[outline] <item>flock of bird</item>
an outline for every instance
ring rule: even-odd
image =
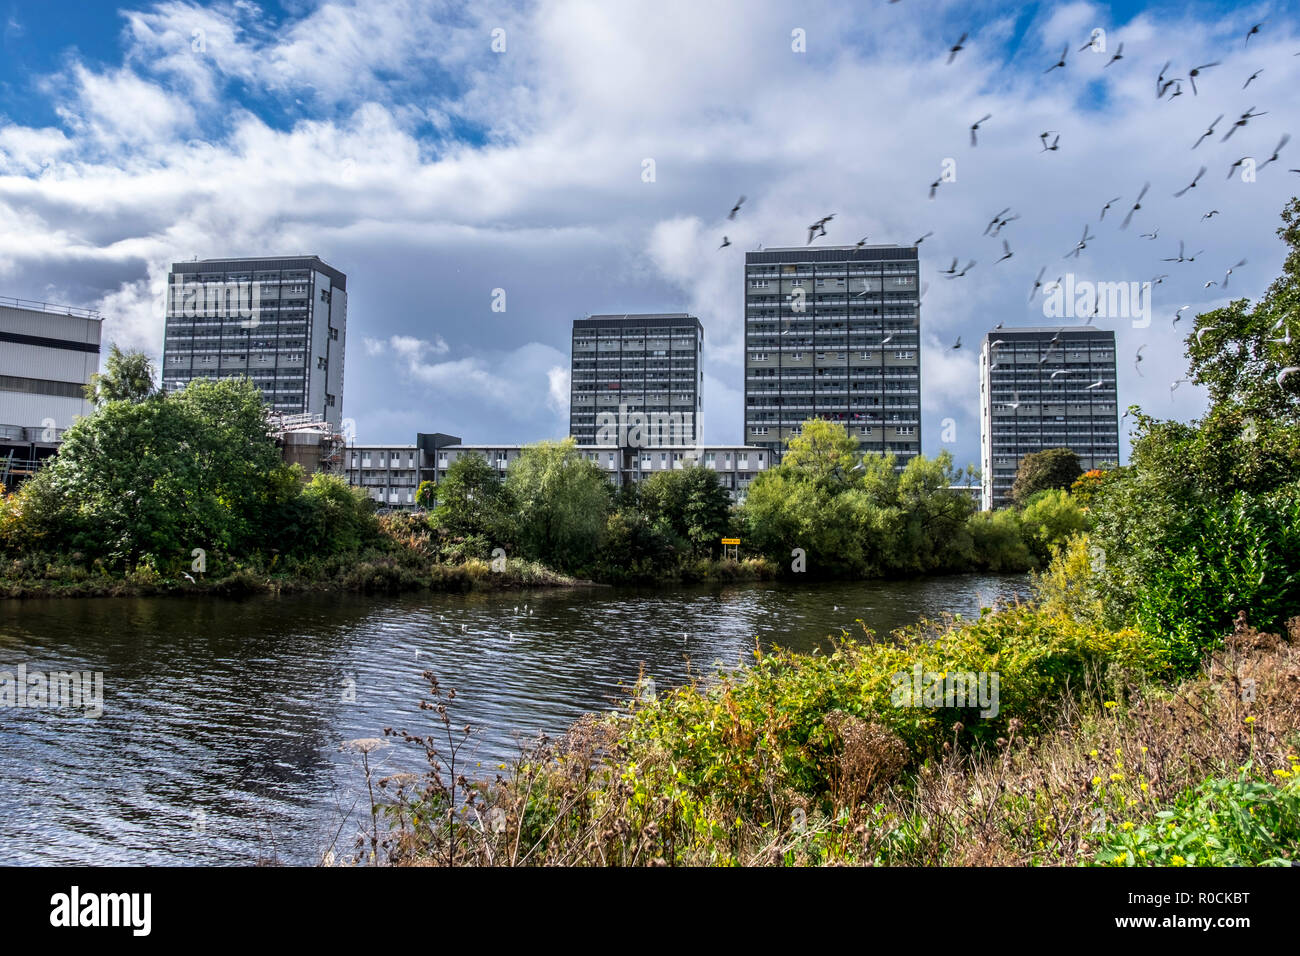
[[[1156,99],[1170,101],[1182,95],[1184,84],[1190,87],[1193,96],[1199,96],[1198,77],[1204,85],[1207,72],[1223,64],[1216,60],[1191,67],[1185,78],[1168,75],[1174,61],[1166,62],[1156,77],[1154,89]],[[1002,254],[994,262],[995,266],[1015,256],[1008,239],[1000,237],[1001,230],[1022,217],[1007,206],[991,218],[983,233],[985,237],[1001,238]],[[1252,104],[1229,125],[1219,141],[1225,142],[1259,116],[1267,115],[1268,111],[1257,112]],[[1150,181],[1144,182],[1119,225],[1119,230],[1126,230],[1143,207],[1142,203],[1151,188]],[[949,267],[939,271],[948,281],[963,278],[978,264],[973,258],[959,268],[960,258],[954,257]],[[1061,257],[1079,259],[1091,242],[1098,238],[1085,223],[1079,240]],[[807,225],[807,245],[827,235],[827,226],[836,216],[830,213]],[[1045,285],[1042,281],[1048,267],[1043,265],[1034,281],[1029,298],[1031,302],[1036,293],[1050,294],[1065,279],[1063,275]],[[1195,263],[1205,250],[1188,254],[1184,240],[1178,240],[1178,255],[1161,258],[1162,262],[1181,264]],[[1042,152],[1058,152],[1061,148],[1061,136],[1057,130],[1046,130],[1039,134]],[[1243,258],[1226,268],[1222,280],[1207,280],[1202,288],[1227,288],[1231,274],[1248,263]],[[1291,137],[1285,133],[1265,161],[1254,166],[1257,173],[1278,160]],[[1202,164],[1189,183],[1171,195],[1177,200],[1194,191],[1209,169]],[[1195,151],[1206,140],[1216,135],[1225,116],[1221,113],[1197,138],[1190,148]],[[978,148],[980,131],[994,116],[987,113],[969,125],[970,147]],[[1042,73],[1068,69],[1070,45],[1066,44],[1059,55]],[[947,64],[951,65],[965,48],[970,33],[964,33],[948,49]],[[1098,222],[1104,222],[1108,211],[1124,199],[1115,195],[1101,206]],[[1124,44],[1120,43],[1103,68],[1108,68],[1124,60]],[[929,184],[928,195],[932,201],[948,180],[941,176]],[[1231,164],[1227,171],[1228,180],[1253,157],[1243,156]],[[1263,30],[1264,22],[1253,24],[1245,35],[1245,46]],[[1300,373],[1300,368],[1290,367],[1281,370],[1277,377],[1279,388],[1290,375]],[[728,212],[727,219],[734,220],[747,199],[742,195]],[[1134,355],[1134,369],[1141,378],[1142,344]],[[1159,238],[1159,225],[1141,235],[1141,239],[1155,241]],[[1175,328],[1190,305],[1183,305],[1174,315],[1170,328]],[[1265,71],[1257,68],[1245,81],[1241,90],[1246,89]],[[1170,275],[1164,272],[1149,279],[1150,286],[1162,284]],[[1218,209],[1211,209],[1201,216],[1201,223],[1221,214]],[[1279,326],[1277,331],[1285,331],[1285,337],[1273,341],[1290,345],[1291,332]],[[929,230],[912,244],[918,246],[935,232]],[[1186,379],[1171,382],[1171,396]],[[1089,325],[1099,312],[1095,305],[1093,312],[1084,319]],[[1199,339],[1212,328],[1203,326],[1197,333]],[[1082,52],[1094,45],[1091,39],[1078,50]],[[729,238],[724,236],[720,249],[731,245]],[[854,244],[859,249],[866,244],[868,236]],[[952,348],[960,349],[962,340],[958,337]],[[1087,388],[1101,388],[1102,382],[1095,382]],[[1014,409],[1020,403],[1016,401],[1005,404]],[[1057,343],[1053,340],[1047,355]],[[997,339],[992,348],[1003,342]]]

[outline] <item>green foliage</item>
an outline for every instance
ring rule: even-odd
[[[1276,771],[1278,782],[1252,780],[1244,767],[1236,779],[1213,777],[1182,793],[1169,808],[1155,813],[1153,819],[1140,823],[1128,820],[1113,824],[1098,837],[1094,863],[1098,865],[1129,866],[1286,866],[1295,863],[1300,842],[1300,772]]]
[[[1020,517],[1023,537],[1041,566],[1047,564],[1056,545],[1086,530],[1088,526],[1088,519],[1079,505],[1068,492],[1061,489],[1051,489],[1039,492],[1028,500]]]
[[[845,639],[828,655],[756,652],[753,664],[737,676],[725,675],[709,689],[681,688],[637,708],[622,738],[631,761],[642,751],[665,755],[677,772],[675,783],[697,798],[720,793],[737,814],[759,813],[770,798],[769,787],[788,787],[829,811],[843,717],[853,718],[900,742],[904,750],[895,772],[941,753],[945,742],[958,739],[970,745],[989,745],[1008,732],[1012,719],[1029,734],[1051,724],[1063,699],[1091,692],[1096,695],[1108,681],[1148,676],[1164,668],[1158,648],[1136,630],[1114,632],[1022,605],[953,624],[948,630],[919,627],[896,633],[894,641],[857,643]],[[924,674],[998,673],[998,712],[981,718],[980,707],[911,707],[894,693],[919,663]]]
[[[518,509],[517,538],[525,554],[551,566],[567,570],[584,569],[595,557],[600,545],[613,495],[609,482],[596,464],[580,456],[573,438],[560,442],[544,442],[526,447],[508,471],[506,489]]]
[[[151,361],[143,352],[135,351],[124,354],[114,342],[105,363],[105,372],[95,372],[85,390],[86,398],[94,405],[99,406],[115,401],[141,402],[154,393],[154,369]]]
[[[436,483],[432,481],[426,480],[420,483],[416,493],[416,503],[420,508],[429,509],[435,505],[437,495],[436,488]]]
[[[713,469],[697,466],[687,468],[656,472],[642,482],[639,488],[639,507],[652,524],[664,535],[677,540],[692,557],[715,555],[720,549],[720,539],[727,534],[730,520],[731,502],[730,495]]]
[[[510,543],[514,509],[509,493],[499,480],[497,472],[482,455],[471,452],[460,456],[448,469],[445,477],[436,488],[437,506],[432,517],[433,524],[454,536],[478,536],[490,543],[488,547],[504,547]]]
[[[1054,448],[1028,454],[1021,459],[1011,491],[1011,498],[1017,506],[1024,507],[1033,496],[1039,492],[1052,489],[1068,489],[1083,474],[1077,453],[1065,448]]]

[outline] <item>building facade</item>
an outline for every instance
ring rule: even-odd
[[[166,320],[161,383],[166,391],[179,390],[194,378],[248,377],[258,387],[271,410],[288,415],[317,415],[337,428],[341,426],[347,309],[346,275],[314,256],[277,258],[215,259],[173,263],[166,293]]]
[[[54,454],[65,430],[72,425],[75,419],[92,411],[83,391],[99,367],[102,319],[97,312],[18,299],[0,298],[0,482],[10,491],[31,475],[43,460]]]
[[[504,481],[510,466],[517,460],[524,446],[519,444],[465,444],[453,435],[420,435],[412,445],[355,445],[345,449],[345,476],[349,483],[362,489],[387,508],[413,508],[419,484],[425,481],[441,482],[454,462],[467,455],[478,455],[496,470],[499,480]],[[635,484],[657,472],[682,469],[698,464],[715,471],[735,502],[743,500],[751,481],[770,465],[770,454],[766,449],[746,446],[726,446],[631,448],[614,445],[578,445],[579,455],[595,463],[616,487]]]
[[[745,254],[745,444],[764,447],[776,458],[806,419],[819,418],[843,424],[864,452],[894,453],[899,468],[920,452],[920,427],[919,261],[916,247],[889,246],[780,248]]]
[[[1084,470],[1119,464],[1115,332],[1085,326],[1000,329],[986,334],[981,350],[981,435],[982,507],[986,510],[1007,505],[1019,464],[1024,455],[1048,449],[1067,448],[1076,453]]]
[[[701,359],[703,328],[698,318],[687,314],[596,315],[573,321],[571,369],[570,435],[583,445],[601,443],[634,445],[694,446],[702,436]]]

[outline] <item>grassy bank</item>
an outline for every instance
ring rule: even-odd
[[[490,781],[473,783],[460,776],[453,760],[469,737],[454,716],[455,696],[428,674],[432,731],[389,731],[391,738],[425,751],[428,773],[372,779],[376,811],[357,838],[354,861],[412,865],[902,865],[1257,864],[1295,859],[1300,836],[1300,617],[1285,635],[1260,634],[1241,621],[1196,677],[1176,680],[1161,649],[1138,631],[1086,625],[1042,601],[985,612],[979,619],[927,624],[897,633],[891,642],[843,640],[829,654],[755,653],[752,666],[649,699],[634,696],[618,714],[585,717],[559,740],[542,741]],[[907,706],[894,674],[911,674],[917,664],[927,676],[994,670],[1000,674],[998,707]],[[378,740],[352,742],[367,768]]]

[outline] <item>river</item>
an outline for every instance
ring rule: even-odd
[[[309,595],[229,601],[201,598],[0,600],[0,671],[103,673],[103,714],[72,708],[0,706],[0,864],[313,864],[339,831],[339,856],[346,856],[362,799],[358,756],[340,747],[347,740],[382,736],[385,726],[428,733],[430,714],[418,710],[426,668],[457,693],[452,719],[473,726],[468,776],[489,774],[539,733],[560,734],[582,713],[609,708],[626,695],[643,664],[660,689],[750,661],[755,642],[809,652],[843,629],[861,637],[859,619],[878,633],[948,612],[967,614],[1029,591],[1025,576],[966,575],[912,581],[809,585],[759,584],[646,591],[603,588],[374,598]],[[394,746],[375,753],[382,772],[421,769],[410,748]]]

